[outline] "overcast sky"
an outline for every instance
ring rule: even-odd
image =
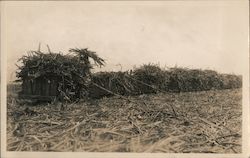
[[[139,66],[144,63],[156,63],[162,66],[180,66],[192,68],[213,69],[220,72],[242,74],[247,66],[248,50],[248,6],[247,1],[242,1],[239,0],[235,1],[178,1],[174,2],[168,1],[150,2],[146,1],[138,2],[102,2],[78,1],[72,2],[68,1],[50,2],[37,1],[23,2],[4,2],[1,10],[2,14],[4,38],[5,54],[7,52],[7,79],[12,81],[15,77],[15,61],[29,50],[37,50],[40,41],[42,45],[42,50],[47,51],[46,44],[50,46],[51,50],[55,52],[61,51],[67,53],[68,49],[76,47],[83,48],[87,47],[91,50],[95,51],[106,60],[107,66],[101,70],[114,70],[116,71],[122,69],[116,64],[121,64],[124,70]]]

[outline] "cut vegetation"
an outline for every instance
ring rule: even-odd
[[[30,51],[27,56],[23,56],[20,60],[22,64],[19,68],[17,75],[22,84],[22,90],[20,93],[20,97],[31,99],[32,98],[39,100],[48,100],[59,99],[59,101],[73,101],[84,97],[99,98],[106,96],[111,96],[115,94],[122,95],[136,95],[154,93],[161,91],[168,92],[180,92],[201,91],[205,91],[213,89],[224,89],[241,88],[242,84],[242,80],[241,76],[229,74],[220,74],[212,70],[206,70],[182,68],[177,67],[166,69],[162,69],[157,65],[151,64],[143,65],[137,69],[123,72],[105,72],[91,73],[91,69],[95,66],[104,66],[104,60],[95,53],[86,49],[79,49],[70,49],[69,52],[75,54],[62,55],[64,54],[56,53],[44,53],[40,51]],[[90,58],[94,62],[91,64]]]
[[[228,90],[215,90],[199,92],[171,93],[160,93],[127,97],[128,101],[116,96],[113,97],[68,104],[67,109],[61,112],[59,103],[49,104],[41,104],[34,106],[29,106],[26,104],[20,103],[11,96],[8,99],[8,111],[7,115],[8,119],[7,130],[7,149],[10,151],[73,151],[96,152],[155,152],[178,153],[241,153],[242,132],[241,127],[242,121],[242,117],[241,89]]]
[[[92,73],[91,69],[95,66],[104,66],[105,61],[94,52],[84,49],[70,49],[68,56],[58,53],[35,51],[31,51],[27,56],[23,56],[20,60],[22,64],[19,68],[17,75],[20,85],[8,85],[7,114],[7,150],[12,151],[77,151],[100,152],[156,152],[179,153],[241,153],[242,117],[242,95],[241,91],[242,83],[242,77],[234,74],[221,74],[211,70],[192,69],[176,67],[164,69],[154,64],[147,64],[133,70],[122,72],[102,72]],[[28,103],[26,99],[45,102],[35,102]]]

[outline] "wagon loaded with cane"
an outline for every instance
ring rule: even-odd
[[[94,65],[99,66],[104,66],[104,60],[98,56],[95,52],[90,51],[87,49],[70,49],[68,54],[64,55],[61,53],[52,53],[48,47],[49,53],[44,53],[39,50],[37,51],[32,51],[28,52],[28,55],[22,57],[18,61],[22,62],[22,66],[18,66],[19,70],[17,73],[17,76],[22,83],[22,90],[19,94],[19,98],[23,99],[27,99],[37,101],[68,100],[72,101],[82,97],[87,94],[86,88],[90,82],[91,74],[91,70]],[[93,61],[93,63],[90,62],[90,57]]]
[[[178,93],[182,92],[205,91],[213,89],[223,89],[240,88],[242,85],[242,80],[241,76],[229,74],[220,74],[212,70],[206,70],[182,68],[175,67],[168,69],[161,69],[158,65],[148,64],[142,66],[132,71],[106,72],[101,72],[91,73],[91,69],[95,66],[104,66],[105,61],[94,52],[87,49],[70,49],[68,54],[64,55],[61,53],[52,53],[48,46],[48,52],[44,53],[39,50],[37,51],[31,51],[20,59],[22,66],[19,66],[19,71],[17,72],[17,76],[22,83],[22,90],[19,94],[19,98],[24,99],[43,101],[50,101],[57,100],[62,102],[67,101],[74,101],[85,97],[94,98],[99,98],[113,96],[113,95],[120,96],[137,95],[161,92],[173,92]]]

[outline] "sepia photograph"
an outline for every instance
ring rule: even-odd
[[[75,153],[88,157],[120,157],[124,156],[141,157],[187,157],[195,154],[213,157],[249,157],[249,94],[249,2],[244,0],[218,1],[211,0],[191,1],[186,1],[5,1],[1,1],[1,147],[2,157],[27,157],[32,155],[38,157],[56,156],[73,157]]]

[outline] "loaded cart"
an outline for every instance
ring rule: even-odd
[[[86,49],[70,49],[69,53],[66,56],[61,53],[53,53],[49,51],[48,53],[44,53],[40,51],[32,51],[18,60],[22,62],[22,66],[18,66],[19,68],[17,72],[18,81],[20,81],[22,85],[22,89],[19,93],[19,99],[26,99],[38,101],[50,101],[57,100],[62,101],[66,100],[71,101],[75,100],[87,95],[88,84],[90,83],[91,77],[91,70],[94,65],[103,66],[104,64],[104,60],[98,57],[95,52],[90,51]],[[92,58],[94,62],[93,64],[90,63],[89,58]]]
[[[20,99],[28,99],[44,101],[50,101],[55,100],[58,95],[59,95],[58,88],[58,78],[54,76],[47,76],[49,77],[42,76],[44,77],[40,77],[33,79],[31,79],[25,78],[22,83],[22,89],[19,93],[19,95],[18,95]]]

